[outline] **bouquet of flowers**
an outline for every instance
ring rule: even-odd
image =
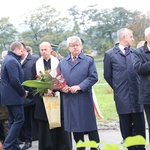
[[[44,72],[40,71],[36,76],[36,80],[28,80],[22,83],[22,85],[34,88],[36,89],[35,94],[39,93],[40,95],[41,97],[42,95],[44,105],[48,120],[50,129],[59,127],[61,126],[60,107],[60,94],[57,90],[60,90],[67,85],[66,84],[66,83],[63,77],[63,76],[60,71],[56,70],[47,70]],[[56,90],[57,91],[52,92],[54,93],[53,96],[47,96],[48,89],[52,90]]]
[[[29,87],[35,88],[36,90],[35,94],[39,93],[41,96],[47,93],[48,89],[53,90],[61,90],[62,88],[66,86],[66,82],[64,78],[63,77],[63,76],[60,71],[57,70],[56,72],[58,73],[55,75],[55,77],[52,76],[50,72],[52,71],[50,70],[46,70],[45,72],[41,72],[41,70],[37,76],[36,74],[36,80],[28,80],[23,82],[22,85]]]

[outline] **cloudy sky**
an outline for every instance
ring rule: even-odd
[[[44,4],[53,6],[57,11],[61,11],[65,16],[67,9],[76,5],[78,9],[86,9],[87,6],[95,4],[98,4],[98,8],[102,9],[109,8],[119,7],[123,7],[128,10],[138,10],[142,12],[148,11],[149,9],[149,0],[136,1],[128,0],[122,1],[124,0],[2,0],[0,6],[0,18],[3,17],[10,17],[11,22],[14,23],[21,22],[21,16],[31,10],[33,10],[43,5]]]

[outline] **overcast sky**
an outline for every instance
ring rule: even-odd
[[[57,11],[61,11],[64,15],[68,8],[72,7],[76,5],[78,9],[86,9],[87,6],[95,4],[98,4],[98,8],[102,9],[109,8],[119,7],[123,7],[128,10],[138,10],[142,12],[147,11],[150,9],[149,5],[150,1],[148,0],[135,1],[131,0],[1,0],[0,7],[0,18],[3,17],[10,17],[11,22],[13,23],[17,22],[21,22],[21,16],[31,10],[34,10],[44,4],[53,6]]]

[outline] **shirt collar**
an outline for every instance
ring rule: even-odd
[[[123,53],[124,55],[125,51],[124,48],[126,47],[124,46],[119,44],[119,46],[118,46]]]
[[[21,62],[22,65],[23,63],[27,57],[28,54],[26,54],[26,55],[23,59],[22,58],[20,62]]]

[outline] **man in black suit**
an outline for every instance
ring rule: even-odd
[[[20,135],[21,140],[25,141],[25,143],[23,147],[22,146],[22,150],[25,150],[32,146],[32,128],[33,110],[35,106],[34,96],[33,89],[28,87],[25,87],[25,89],[29,91],[28,96],[27,98],[26,96],[24,103],[25,101],[24,108],[25,121],[24,123],[21,130]],[[22,42],[21,42],[24,48],[22,53],[21,62],[22,67],[24,74],[24,81],[28,80],[32,80],[33,78],[32,69],[33,65],[36,61],[39,58],[36,56],[34,56],[27,52],[27,50],[25,44]]]

